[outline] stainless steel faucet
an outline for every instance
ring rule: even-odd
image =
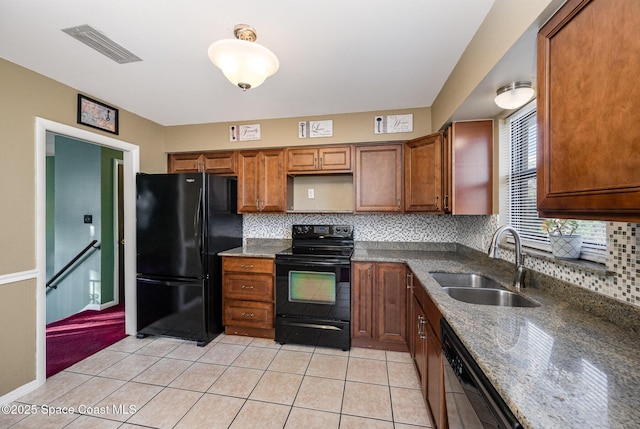
[[[514,238],[515,244],[515,263],[516,267],[513,285],[518,291],[521,287],[525,287],[524,281],[525,271],[524,260],[525,256],[523,252],[521,240],[520,236],[516,229],[507,225],[499,228],[494,234],[488,252],[488,256],[492,258],[498,258],[498,247],[497,245],[498,241],[504,232],[509,231]]]

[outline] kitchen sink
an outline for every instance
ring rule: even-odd
[[[476,288],[506,289],[501,284],[487,277],[478,274],[456,273],[433,272],[429,274],[443,287],[453,287]]]
[[[443,291],[456,300],[474,304],[499,306],[518,307],[538,307],[538,304],[516,293],[507,290],[464,287],[443,287]]]
[[[538,304],[521,295],[510,291],[494,280],[478,274],[434,272],[430,275],[443,287],[443,291],[456,300],[474,304],[499,306],[518,307],[538,307]]]

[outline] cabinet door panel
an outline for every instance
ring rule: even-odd
[[[318,151],[314,148],[287,149],[287,172],[294,172],[315,171],[318,167]]]
[[[359,339],[373,340],[373,306],[372,302],[373,296],[373,263],[352,263],[352,270],[351,295],[352,304],[351,313],[351,322],[352,338]]]
[[[385,343],[389,343],[406,344],[406,269],[404,264],[387,263],[378,263],[376,267],[376,282],[374,294],[377,301],[376,305],[377,309],[377,327],[376,336],[379,341]]]
[[[168,159],[168,173],[193,173],[202,171],[202,162],[203,156],[199,153],[179,153],[175,154],[169,154]]]
[[[320,161],[319,168],[323,171],[351,171],[351,146],[345,146],[343,147],[337,147],[319,148],[318,152]]]
[[[493,120],[483,120],[481,121],[455,122],[450,128],[450,145],[452,192],[450,204],[452,208],[451,212],[455,214],[476,215],[491,214],[493,207],[493,170]]]
[[[261,211],[266,212],[284,212],[286,204],[286,187],[284,169],[284,150],[273,150],[271,151],[263,151],[263,164],[259,182],[261,194]]]
[[[400,212],[402,208],[402,145],[394,144],[392,145],[373,145],[356,147],[356,166],[355,191],[356,197],[355,212]]]
[[[640,218],[640,165],[638,154],[640,147],[640,87],[637,82],[640,71],[640,4],[636,1],[582,1],[570,0],[540,29],[537,42],[538,86],[537,111],[538,122],[537,173],[538,208],[542,217],[564,217],[639,222]],[[586,47],[593,55],[584,55]]]
[[[260,151],[244,151],[239,153],[238,160],[238,213],[256,212],[258,210],[259,190],[259,168],[261,157]]]
[[[430,325],[426,327],[427,339],[427,381],[426,394],[427,404],[436,428],[443,428],[444,426],[446,407],[445,409],[444,375],[441,344]]]
[[[214,152],[204,153],[203,157],[204,159],[204,171],[208,173],[217,174],[236,174],[236,153],[232,151],[227,152]]]
[[[426,325],[426,316],[416,296],[414,296],[413,306],[414,310],[414,331],[410,334],[414,336],[415,345],[414,361],[420,378],[421,390],[423,395],[426,399],[427,385],[427,352],[426,329],[429,329]]]
[[[405,212],[443,213],[442,184],[442,133],[437,133],[405,143],[404,167],[405,171]]]

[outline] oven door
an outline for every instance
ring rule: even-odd
[[[315,258],[288,256],[283,258],[276,258],[276,316],[293,316],[303,318],[315,318],[346,321],[350,321],[350,263],[349,259]]]
[[[284,344],[288,343],[337,348],[349,351],[350,345],[350,265],[349,259],[314,259],[292,256],[280,257],[276,256],[276,298],[275,341]]]

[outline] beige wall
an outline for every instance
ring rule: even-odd
[[[558,0],[496,0],[485,19],[469,44],[432,105],[432,122],[434,131],[439,129],[449,121],[453,114],[478,85],[496,65],[500,60],[532,24],[537,22],[542,13],[549,7],[557,7]]]
[[[177,152],[228,149],[275,147],[345,143],[389,141],[394,140],[407,140],[426,135],[431,133],[431,108],[421,108],[387,111],[382,111],[307,117],[263,120],[246,122],[206,124],[166,127],[166,152]],[[406,133],[374,134],[374,116],[379,115],[404,114],[413,114],[413,133]],[[298,121],[321,120],[329,120],[333,120],[333,137],[298,139]],[[253,124],[258,122],[261,126],[261,140],[244,142],[229,142],[229,125]]]
[[[36,270],[36,171],[35,134],[35,117],[41,117],[49,120],[99,133],[102,131],[76,125],[77,91],[50,79],[4,60],[0,60],[0,150],[0,202],[0,276],[4,276],[0,290],[0,341],[2,351],[0,355],[0,396],[9,392],[35,379],[35,337],[36,313],[35,294],[36,280],[11,282],[12,275],[22,272]],[[166,167],[164,151],[164,131],[163,127],[120,109],[120,135],[105,134],[140,146],[141,168],[154,172],[164,171]]]

